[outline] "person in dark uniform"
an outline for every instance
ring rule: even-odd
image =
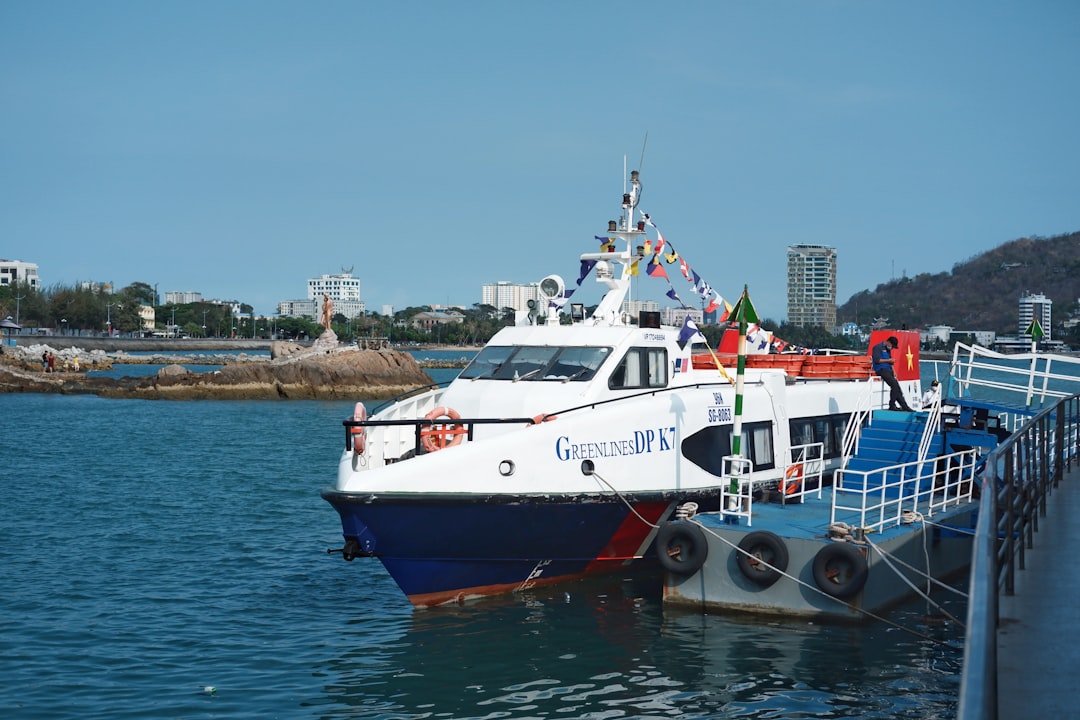
[[[911,412],[913,410],[908,406],[894,372],[894,362],[890,352],[898,347],[898,339],[894,336],[890,336],[884,341],[874,346],[871,351],[872,367],[875,373],[879,375],[890,388],[889,409]]]

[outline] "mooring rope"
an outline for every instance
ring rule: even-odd
[[[695,507],[683,509],[682,505],[676,512],[677,517],[681,510],[686,517],[686,521],[695,522],[701,529],[740,553],[804,587],[859,613],[919,638],[956,650],[955,645],[904,626],[868,610],[853,605],[840,598],[832,596],[815,586],[807,583],[745,550],[692,518],[696,513],[696,504],[686,503]],[[637,511],[625,496],[594,469],[591,473],[613,492],[643,523],[654,528],[660,528],[659,524],[648,521]],[[851,531],[850,527],[843,523],[838,523],[834,525],[844,525]],[[955,620],[952,615],[945,613],[951,619]]]

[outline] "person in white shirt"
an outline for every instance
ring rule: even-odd
[[[935,379],[931,383],[930,387],[926,391],[922,397],[921,404],[923,408],[927,408],[935,402],[940,393],[940,386],[939,381]]]

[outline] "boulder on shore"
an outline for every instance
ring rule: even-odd
[[[96,394],[103,397],[161,399],[373,399],[389,397],[428,385],[434,382],[410,354],[391,350],[360,350],[355,347],[332,347],[325,344],[320,347],[285,353],[268,362],[240,362],[227,364],[217,371],[206,373],[190,372],[179,366],[163,368],[156,376],[115,378],[87,377],[84,373],[65,372],[47,373],[11,364],[0,364],[0,392],[51,392],[71,394]]]

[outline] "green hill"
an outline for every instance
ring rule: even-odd
[[[1019,298],[1027,294],[1043,294],[1053,302],[1053,337],[1062,337],[1061,323],[1078,309],[1077,300],[1080,295],[1080,232],[1048,238],[1022,238],[1007,243],[953,267],[952,271],[901,278],[858,293],[838,308],[838,323],[853,321],[866,326],[876,318],[887,318],[891,327],[924,328],[931,325],[950,325],[956,330],[987,330],[1006,335],[1016,335]]]

